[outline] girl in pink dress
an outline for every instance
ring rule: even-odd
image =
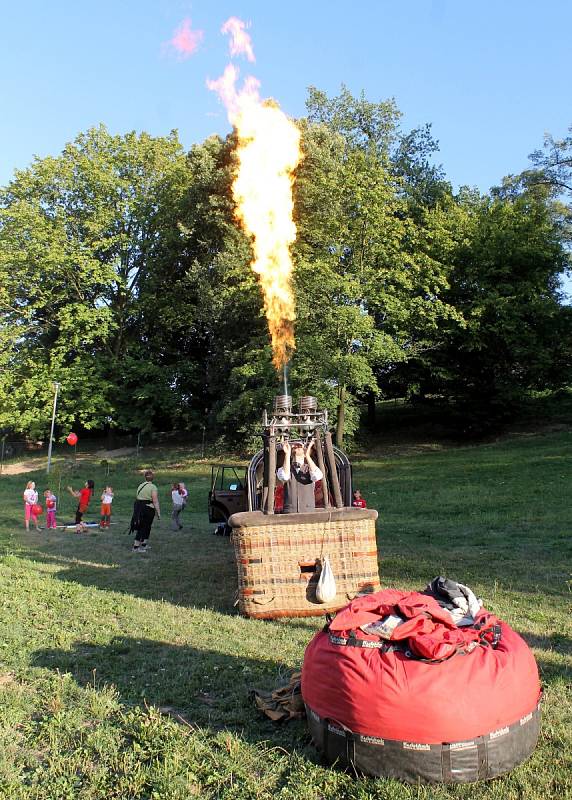
[[[30,528],[30,519],[38,532],[41,529],[38,524],[37,516],[34,512],[34,506],[36,506],[38,502],[38,494],[35,488],[35,481],[29,481],[26,486],[23,496],[25,507],[25,527],[28,532]]]

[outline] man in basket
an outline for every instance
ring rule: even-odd
[[[277,469],[277,479],[284,482],[284,502],[283,513],[303,513],[315,510],[315,503],[314,484],[323,478],[323,474],[310,455],[314,446],[314,439],[311,439],[306,447],[299,441],[283,443],[284,461],[283,466]]]

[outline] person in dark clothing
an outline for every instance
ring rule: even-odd
[[[314,486],[315,482],[323,478],[322,472],[312,459],[311,454],[314,444],[313,438],[306,447],[300,442],[294,442],[291,446],[289,442],[283,443],[284,463],[277,471],[277,478],[284,482],[284,513],[303,513],[315,510],[315,503]]]
[[[147,542],[150,535],[151,527],[156,513],[160,521],[160,511],[157,486],[153,483],[154,473],[150,469],[144,473],[145,481],[139,485],[137,489],[133,515],[131,523],[131,529],[136,534],[132,550],[135,552],[143,553],[147,551]]]

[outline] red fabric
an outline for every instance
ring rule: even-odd
[[[284,488],[283,484],[277,484],[275,489],[274,502],[274,509],[276,512],[280,512],[283,510],[284,500]]]
[[[85,487],[80,490],[79,497],[79,511],[83,513],[87,510],[92,493],[91,489]]]
[[[305,702],[317,713],[365,735],[427,744],[460,741],[484,734],[513,723],[534,709],[540,694],[538,670],[532,653],[522,638],[505,623],[499,622],[503,634],[497,648],[478,646],[467,655],[455,655],[439,663],[430,663],[410,658],[401,652],[384,653],[380,650],[332,644],[326,631],[319,632],[307,647],[302,672],[302,692]],[[395,640],[407,636],[408,646],[424,657],[435,658],[446,657],[477,634],[456,629],[449,616],[434,599],[420,594],[390,589],[354,600],[335,617],[330,627],[334,635],[346,638],[353,629],[358,637],[380,641],[359,631],[359,626],[396,611],[408,620],[396,628],[392,636]],[[491,616],[482,609],[478,619],[486,619]]]
[[[366,508],[366,501],[362,498],[358,499],[354,499],[352,503],[352,507]]]
[[[394,630],[391,637],[393,641],[409,640],[409,647],[418,657],[438,660],[449,657],[460,649],[479,641],[479,632],[471,628],[457,628],[447,611],[441,608],[435,599],[415,592],[409,593],[388,591],[360,598],[359,602],[352,603],[340,612],[333,621],[330,627],[332,631],[347,631],[375,621],[390,614],[397,614],[406,620]],[[366,639],[375,639],[359,632],[359,636]],[[490,615],[490,625],[499,621]]]

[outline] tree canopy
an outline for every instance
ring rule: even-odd
[[[362,405],[384,396],[439,397],[477,425],[507,415],[524,392],[571,381],[571,310],[561,304],[559,275],[570,268],[569,251],[572,139],[547,140],[545,149],[532,154],[532,167],[485,195],[466,188],[455,194],[436,161],[437,145],[428,126],[404,133],[395,101],[372,103],[345,90],[332,99],[313,87],[309,92],[306,117],[299,121],[304,156],[295,176],[295,214],[298,236],[293,248],[297,346],[288,373],[293,393],[315,394],[332,413],[339,443],[356,431]],[[59,156],[35,160],[0,191],[0,428],[36,437],[48,431],[54,380],[62,384],[58,423],[95,430],[199,429],[247,442],[264,406],[283,389],[272,365],[261,296],[250,265],[251,244],[236,222],[231,190],[235,159],[234,133],[224,140],[214,136],[184,152],[175,132],[165,138],[133,133],[114,137],[102,125],[79,135]]]

